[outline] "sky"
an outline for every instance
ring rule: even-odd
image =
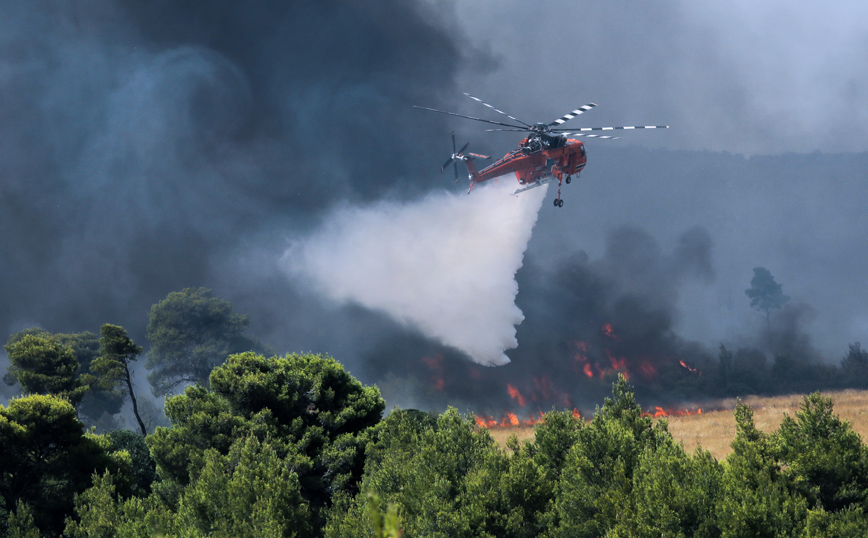
[[[618,298],[637,297],[661,315],[661,331],[708,349],[754,344],[764,315],[751,310],[744,294],[755,266],[767,267],[793,299],[787,319],[816,359],[837,362],[852,341],[868,340],[868,291],[864,287],[868,133],[868,8],[857,2],[672,2],[483,0],[343,2],[116,2],[31,2],[0,5],[0,329],[8,334],[35,325],[57,332],[97,331],[102,323],[119,323],[144,345],[148,309],[172,291],[205,285],[251,316],[251,331],[280,351],[330,352],[364,380],[382,384],[395,402],[423,406],[394,376],[426,376],[439,355],[468,361],[467,348],[423,328],[426,323],[348,294],[337,298],[286,267],[292,245],[319,243],[325,260],[352,268],[398,242],[396,221],[378,221],[384,207],[411,211],[438,197],[466,196],[439,167],[451,151],[450,132],[476,152],[499,156],[516,146],[515,133],[485,133],[485,125],[413,109],[416,104],[491,119],[493,113],[463,95],[465,91],[527,122],[550,121],[587,102],[599,105],[567,126],[670,125],[670,130],[626,133],[619,141],[587,141],[589,165],[564,192],[565,207],[553,209],[550,189],[538,213],[516,223],[486,201],[485,226],[448,233],[445,224],[418,224],[454,239],[503,237],[519,229],[529,232],[496,266],[515,276],[498,280],[476,271],[480,285],[497,280],[522,314],[505,313],[496,332],[512,368],[535,371],[536,334],[562,340],[598,330]],[[357,258],[342,257],[339,220],[350,213],[375,224],[355,245]],[[555,298],[585,287],[606,291],[605,308]],[[467,272],[491,257],[466,255],[450,242]],[[464,203],[470,212],[488,196],[475,192]],[[474,403],[473,386],[451,394]],[[468,313],[466,303],[452,301],[452,315]],[[445,245],[434,233],[423,250]],[[581,273],[581,285],[564,277]]]

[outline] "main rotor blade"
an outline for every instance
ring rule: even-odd
[[[469,146],[469,141],[456,153],[459,155],[463,153],[465,149]]]
[[[454,171],[455,183],[457,183],[459,179],[459,176],[457,162],[455,162],[453,163],[454,167]]]
[[[456,145],[454,132],[453,130],[451,134],[452,140],[453,150],[453,154],[457,153],[456,150]]]
[[[507,116],[507,117],[524,125],[530,129],[531,125],[502,111],[489,104],[484,102],[480,99],[469,94],[465,92],[464,95],[465,95],[487,107],[503,115]]]
[[[556,120],[548,124],[549,127],[556,125],[560,125],[573,118],[591,109],[597,105],[594,103],[589,103],[584,105]]]
[[[508,127],[517,128],[523,130],[522,126],[514,125],[493,121],[483,119],[459,114],[435,109],[431,108],[412,105],[415,108],[441,113],[449,115],[483,122]]]
[[[589,127],[570,130],[571,129],[553,129],[552,132],[561,132],[568,131],[577,132],[598,131],[621,130],[651,129],[668,129],[670,126],[618,126],[614,127]]]
[[[486,129],[486,132],[531,132],[531,130],[529,129]]]
[[[447,166],[455,160],[453,157],[450,157],[441,167],[441,172],[443,172],[444,171],[446,166]]]
[[[620,138],[620,137],[608,135],[600,135],[580,133],[558,133],[567,136],[572,136],[592,138],[606,139],[610,139],[615,140]]]

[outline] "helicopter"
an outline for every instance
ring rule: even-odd
[[[582,137],[616,140],[618,136],[592,133],[602,131],[648,129],[665,129],[669,127],[655,125],[604,127],[587,127],[575,129],[560,128],[559,126],[597,106],[595,103],[588,103],[549,123],[530,124],[512,116],[465,92],[465,95],[518,124],[500,122],[414,105],[415,108],[497,125],[502,128],[486,129],[490,132],[497,131],[520,132],[528,133],[526,138],[519,142],[518,148],[509,152],[500,159],[478,171],[473,158],[487,159],[491,157],[474,153],[463,153],[469,147],[469,141],[457,151],[454,130],[452,134],[453,153],[441,167],[441,173],[452,163],[455,173],[455,181],[459,179],[457,161],[463,161],[468,169],[470,185],[468,195],[477,184],[514,172],[519,186],[513,194],[517,194],[558,180],[558,193],[553,205],[562,208],[564,204],[561,194],[562,183],[570,183],[573,176],[578,177],[588,161],[584,142],[567,137]]]

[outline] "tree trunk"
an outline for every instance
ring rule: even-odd
[[[134,414],[140,426],[143,436],[147,436],[146,428],[139,414],[137,406],[137,401],[133,389],[131,381],[131,376],[126,362],[124,362],[124,366],[125,378],[127,384],[128,390],[131,400]]]

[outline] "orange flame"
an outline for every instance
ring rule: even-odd
[[[690,372],[692,373],[696,373],[701,376],[701,372],[696,368],[691,367],[682,360],[679,360],[679,364]]]
[[[656,405],[653,412],[651,411],[643,412],[643,416],[647,416],[655,418],[674,416],[683,416],[701,414],[703,409],[699,408],[695,410],[685,409],[665,409]]]
[[[544,422],[545,416],[540,410],[538,417],[529,417],[525,419],[520,419],[515,413],[507,412],[499,421],[492,417],[488,416],[475,416],[475,422],[480,427],[489,429],[494,428],[506,428],[522,426],[532,426],[539,423]],[[574,410],[574,414],[578,412]]]
[[[640,365],[640,368],[645,377],[651,379],[656,375],[656,368],[649,362],[643,360]]]
[[[516,400],[521,407],[525,407],[526,403],[525,399],[518,390],[517,388],[510,384],[507,384],[507,389],[510,396],[513,400]]]

